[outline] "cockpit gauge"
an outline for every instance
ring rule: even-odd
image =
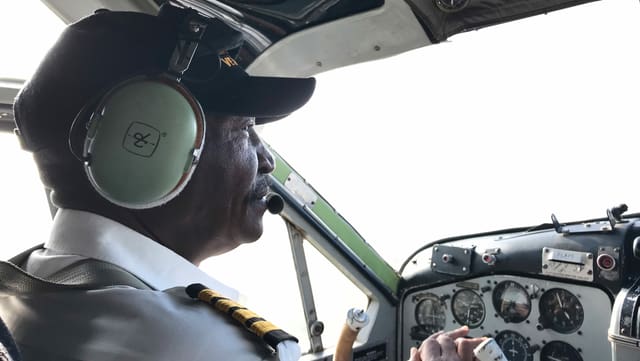
[[[466,325],[470,328],[476,328],[480,326],[484,320],[486,312],[484,303],[482,299],[475,291],[468,289],[462,289],[455,293],[452,298],[452,310],[454,318],[460,325]]]
[[[416,306],[415,313],[415,318],[418,325],[422,327],[427,334],[431,334],[444,329],[446,320],[445,305],[437,295],[431,293],[427,293],[421,297]]]
[[[561,341],[553,341],[548,343],[542,348],[540,356],[540,361],[583,361],[582,357],[576,349],[569,344]]]
[[[582,305],[576,296],[567,290],[559,288],[554,288],[546,291],[541,297],[539,302],[540,314],[540,323],[545,328],[550,328],[559,333],[568,334],[577,331],[581,326],[584,320],[584,310]]]
[[[531,309],[531,303],[529,295],[524,287],[518,283],[513,281],[503,281],[496,286],[492,295],[492,301],[498,315],[503,318],[505,322],[514,323],[518,323],[526,320],[530,313]]]
[[[506,330],[496,334],[495,340],[502,350],[504,354],[509,361],[533,361],[533,352],[530,351],[530,344],[522,335],[514,331]]]

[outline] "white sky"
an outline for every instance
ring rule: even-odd
[[[37,0],[26,0],[12,1],[2,0],[0,4],[0,12],[3,16],[0,26],[0,36],[3,46],[3,54],[0,58],[0,78],[11,78],[24,79],[28,77],[35,68],[46,51],[55,40],[64,26],[63,22],[49,11],[47,7]]]

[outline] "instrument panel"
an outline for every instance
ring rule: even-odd
[[[419,346],[423,339],[440,330],[451,330],[463,325],[469,326],[471,337],[487,336],[495,338],[509,361],[595,361],[611,359],[611,348],[607,338],[607,326],[609,322],[612,304],[606,293],[599,288],[519,276],[501,275],[490,275],[430,288],[421,289],[417,288],[405,294],[402,303],[402,350],[409,350],[411,346]],[[404,353],[403,359],[408,359],[409,355]]]

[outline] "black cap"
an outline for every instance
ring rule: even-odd
[[[71,125],[74,119],[84,106],[94,101],[111,87],[130,77],[145,74],[161,73],[168,70],[171,56],[178,41],[179,27],[193,10],[184,9],[164,4],[157,16],[131,12],[100,11],[67,27],[17,97],[15,109],[16,122],[27,148],[34,151],[45,148],[66,146]],[[258,124],[278,119],[288,115],[306,103],[312,95],[315,85],[315,78],[254,77],[248,75],[226,51],[242,44],[242,35],[217,19],[211,19],[190,66],[181,81],[194,95],[206,112],[255,117]]]

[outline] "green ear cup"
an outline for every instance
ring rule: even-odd
[[[204,140],[204,118],[200,106],[181,84],[163,78],[138,78],[126,82],[110,91],[100,103],[90,122],[84,149],[86,160],[85,167],[89,179],[99,193],[111,202],[129,208],[137,209],[150,208],[167,202],[177,195],[187,183],[197,163]]]

